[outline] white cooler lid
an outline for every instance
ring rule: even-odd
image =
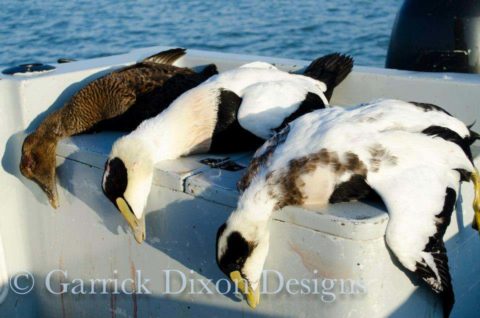
[[[234,208],[239,194],[236,188],[236,184],[244,172],[252,155],[251,153],[238,153],[224,155],[210,154],[196,155],[175,160],[167,161],[157,164],[153,184],[177,191],[181,191],[196,197]],[[316,231],[344,238],[358,240],[369,240],[384,236],[388,218],[384,205],[361,202],[353,202],[330,205],[322,208],[310,207],[287,207],[274,214],[274,219],[310,229]],[[101,133],[75,136],[61,141],[57,148],[57,155],[66,158],[101,169],[101,174],[113,142],[124,134],[116,132],[103,132]],[[209,161],[210,165],[206,164],[205,160]]]

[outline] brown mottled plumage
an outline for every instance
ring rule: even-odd
[[[171,102],[184,92],[196,86],[217,72],[215,65],[210,65],[199,74],[188,68],[182,68],[170,65],[185,54],[185,49],[178,48],[161,52],[145,59],[138,63],[113,72],[93,81],[76,93],[62,108],[51,113],[39,126],[36,131],[30,134],[23,143],[20,170],[24,176],[36,182],[47,195],[50,203],[54,208],[58,207],[58,197],[56,187],[55,158],[56,146],[58,141],[66,137],[88,131],[111,130],[130,131],[137,127],[143,120],[155,116],[169,106]]]
[[[315,171],[319,165],[326,166],[330,166],[338,177],[347,172],[353,175],[365,177],[367,173],[367,166],[360,160],[356,154],[349,152],[345,153],[345,157],[342,162],[337,153],[323,148],[318,152],[290,160],[287,169],[278,175],[271,174],[267,177],[267,184],[279,185],[281,191],[278,193],[270,192],[272,197],[277,200],[276,209],[278,210],[288,205],[303,205],[307,197],[303,190],[305,183],[302,179],[302,177]]]
[[[290,128],[287,124],[280,132],[276,134],[262,146],[254,156],[246,172],[238,182],[237,187],[240,192],[243,192],[251,183],[253,179],[258,173],[261,167],[266,164],[273,154],[277,147],[283,143],[286,139],[290,130]]]

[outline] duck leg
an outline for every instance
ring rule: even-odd
[[[474,200],[473,204],[474,214],[474,218],[472,223],[472,227],[476,230],[480,232],[480,177],[478,171],[475,169],[471,176],[471,179],[473,183],[474,187]]]

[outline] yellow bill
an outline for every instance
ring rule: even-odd
[[[480,231],[480,177],[478,171],[479,170],[474,169],[476,170],[472,173],[471,180],[473,181],[474,187],[474,200],[473,204],[474,214],[474,219],[472,225],[475,230]]]
[[[476,170],[472,173],[471,180],[473,181],[474,187],[474,200],[473,205],[474,213],[473,228],[477,230],[480,230],[480,177],[477,170]]]
[[[259,291],[259,287],[255,290],[249,286],[248,281],[242,277],[241,273],[238,271],[234,271],[230,273],[230,277],[233,282],[237,285],[242,294],[244,294],[246,298],[248,305],[254,310],[259,303],[260,294]]]
[[[137,219],[135,215],[126,201],[122,198],[116,198],[116,204],[121,213],[131,228],[136,241],[140,244],[145,240],[146,236],[145,223],[145,219],[143,215],[140,219]]]

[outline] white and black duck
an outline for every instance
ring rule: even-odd
[[[156,117],[144,122],[132,133],[119,139],[114,145],[106,165],[103,180],[103,189],[106,195],[120,211],[131,227],[138,242],[142,242],[145,237],[144,211],[151,185],[154,163],[196,153],[254,150],[266,139],[288,122],[312,110],[324,108],[335,87],[348,75],[352,68],[353,61],[350,57],[334,53],[315,60],[305,69],[303,75],[284,72],[267,63],[261,62],[250,63],[214,76],[207,81],[181,95],[164,111]]]
[[[405,102],[396,100],[381,100],[348,109],[337,107],[328,108],[307,114],[294,121],[264,144],[256,153],[239,185],[241,195],[236,209],[217,233],[217,261],[222,271],[233,280],[246,280],[244,287],[248,303],[254,308],[258,302],[259,280],[268,251],[269,239],[269,223],[272,213],[288,205],[325,205],[332,203],[361,199],[375,191],[386,204],[390,218],[386,233],[386,243],[404,267],[420,276],[442,298],[445,316],[449,314],[454,302],[454,298],[443,236],[449,223],[457,197],[460,182],[472,179],[478,194],[478,175],[472,161],[470,146],[478,136],[459,120],[435,105]],[[474,208],[478,217],[478,196]]]

